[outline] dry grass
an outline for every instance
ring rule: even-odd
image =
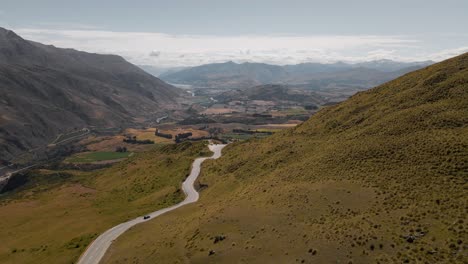
[[[32,172],[30,182],[16,192],[0,196],[0,238],[0,263],[60,263],[70,263],[76,260],[90,242],[103,231],[119,223],[161,208],[169,206],[182,200],[184,195],[179,189],[182,181],[189,172],[191,163],[195,157],[209,154],[204,142],[194,144],[188,143],[157,146],[146,152],[137,154],[109,168],[93,172],[67,171],[63,172],[44,170]]]
[[[346,102],[322,110],[305,123],[262,140],[251,140],[226,146],[223,158],[205,163],[200,181],[209,185],[202,193],[199,203],[166,215],[131,230],[118,239],[107,255],[105,263],[152,263],[156,258],[161,263],[283,263],[356,263],[464,263],[468,261],[466,254],[467,228],[466,193],[468,178],[468,54],[461,56],[404,76],[367,92],[359,93]],[[215,236],[226,236],[225,240],[214,243]]]

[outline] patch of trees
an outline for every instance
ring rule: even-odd
[[[154,141],[148,139],[144,140],[138,140],[136,136],[127,136],[127,137],[123,139],[123,142],[131,144],[154,144]]]
[[[125,147],[120,147],[120,146],[116,148],[116,152],[118,152],[122,153],[127,152],[127,148]]]
[[[23,172],[17,173],[12,175],[0,191],[1,194],[7,192],[12,191],[22,186],[25,189],[40,185],[46,186],[48,184],[54,184],[61,183],[71,178],[73,174],[62,172],[56,172],[48,175],[38,174],[32,171]]]
[[[273,116],[269,114],[260,114],[256,113],[251,116],[255,117],[266,118],[270,118]]]
[[[190,117],[183,120],[178,123],[182,125],[200,124],[212,123],[216,123],[216,121],[210,118],[203,116],[199,116],[195,117]]]
[[[303,107],[307,110],[317,110],[318,108],[318,106],[314,105],[306,105]]]
[[[0,166],[11,166],[14,164],[10,162],[5,160],[0,160]]]
[[[192,133],[190,132],[185,133],[177,134],[175,137],[175,142],[179,143],[180,142],[184,139],[188,138],[188,137],[192,136]]]
[[[290,119],[293,120],[307,121],[310,117],[309,115],[292,115],[294,116],[289,116]]]
[[[211,137],[217,137],[218,135],[218,134],[222,133],[222,129],[219,127],[212,127],[208,129],[208,131]]]
[[[209,136],[201,136],[203,137],[193,138],[188,138],[183,141],[200,141],[213,139],[213,137]]]
[[[180,142],[187,141],[195,141],[212,140],[216,140],[222,142],[224,144],[228,143],[228,141],[222,138],[221,138],[214,136],[201,136],[203,137],[191,138],[187,138],[180,141]]]
[[[155,135],[161,137],[165,138],[172,139],[172,135],[170,134],[161,133],[159,130],[160,129],[156,129]]]
[[[240,129],[233,129],[234,134],[235,133],[248,134],[259,134],[259,133],[271,135],[273,134],[273,132],[267,131],[248,130]]]
[[[0,189],[0,194],[8,192],[16,189],[24,185],[28,182],[29,182],[29,176],[28,178],[29,173],[16,173],[10,177],[8,181],[3,182],[2,184],[4,184]]]

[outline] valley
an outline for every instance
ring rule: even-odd
[[[166,68],[143,64],[139,68],[120,56],[86,52],[43,44],[25,39],[10,30],[0,28],[0,236],[0,263],[154,263],[155,259],[162,263],[466,263],[468,162],[468,52],[440,62],[407,60],[401,62],[385,59],[349,62],[274,64],[251,62],[228,62]],[[151,50],[153,62],[167,55]]]
[[[460,56],[409,74],[366,92],[359,93],[343,103],[323,109],[307,121],[291,129],[281,131],[270,137],[230,144],[225,148],[223,157],[215,161],[208,161],[200,179],[210,187],[201,192],[200,202],[129,230],[114,242],[104,259],[104,263],[123,263],[127,262],[150,263],[155,259],[167,263],[260,263],[269,262],[292,263],[329,263],[337,261],[348,263],[464,263],[466,259],[466,192],[468,144],[467,117],[468,54]],[[217,237],[225,237],[221,242]]]

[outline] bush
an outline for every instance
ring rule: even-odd
[[[165,138],[172,139],[172,135],[171,134],[167,134],[159,132],[159,131],[160,130],[156,129],[155,135],[161,137]]]

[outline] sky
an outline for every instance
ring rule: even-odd
[[[293,64],[305,62],[318,62],[327,63],[339,61],[352,62],[386,59],[409,61],[442,60],[468,51],[468,0],[384,0],[329,0],[325,1],[303,0],[238,0],[234,1],[216,0],[111,0],[40,0],[0,0],[0,26],[13,30],[24,38],[65,48],[73,48],[90,52],[119,54],[134,64],[162,67],[194,66],[208,63],[229,61],[242,62],[261,62],[275,64]]]

